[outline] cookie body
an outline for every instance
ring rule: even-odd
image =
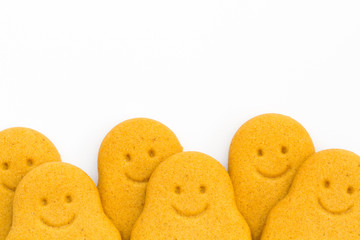
[[[32,129],[17,127],[19,128],[10,128],[0,132],[0,203],[0,240],[4,240],[8,233],[9,232],[12,220],[12,204],[15,190],[18,184],[25,174],[40,164],[47,162],[60,161],[60,156],[54,145],[42,134]]]
[[[99,195],[96,186],[90,178],[80,169],[72,165],[59,162],[61,163],[47,163],[43,164],[27,174],[19,184],[14,197],[14,213],[13,224],[6,240],[29,240],[33,239],[42,240],[81,240],[85,239],[90,240],[121,240],[119,232],[107,217],[103,211]]]
[[[243,124],[236,133],[232,141],[229,152],[229,173],[234,187],[237,205],[241,213],[249,224],[252,234],[253,239],[257,240],[259,239],[269,211],[286,195],[296,172],[305,159],[314,153],[314,145],[307,131],[297,122],[291,118],[280,114],[265,114],[256,117]]]
[[[360,239],[360,157],[349,151],[332,149],[319,152],[310,157],[300,168],[291,188],[288,195],[271,210],[261,239],[264,240],[298,240],[323,239],[332,240],[345,239],[349,240]]]
[[[159,165],[152,175],[148,185],[144,210],[135,225],[131,235],[131,240],[148,240],[159,239],[163,240],[170,239],[184,240],[195,239],[199,240],[203,239],[209,240],[213,239],[246,240],[251,239],[250,229],[236,207],[231,181],[226,171],[221,164],[214,159],[204,154],[196,152],[184,152],[172,156]]]
[[[174,133],[164,125],[154,120],[141,118],[124,121],[111,130],[104,139],[100,148],[98,161],[99,179],[98,187],[105,212],[113,222],[121,234],[124,240],[130,239],[130,234],[136,220],[139,216],[144,206],[146,187],[151,174],[161,161],[174,154],[182,151],[182,147]]]

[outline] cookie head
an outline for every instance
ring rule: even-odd
[[[316,205],[318,209],[334,216],[349,214],[353,212],[359,212],[360,208],[360,157],[351,152],[343,150],[326,150],[315,154],[304,164],[304,168],[299,173],[299,180],[297,180],[292,191],[296,194],[302,192],[304,188],[308,192],[307,199],[311,199],[312,203]]]
[[[29,171],[43,163],[46,162],[60,161],[60,156],[54,145],[42,134],[31,129],[25,128],[10,128],[0,132],[0,187],[10,192],[14,192],[18,184],[24,175]]]
[[[125,121],[113,128],[103,141],[99,154],[99,164],[100,176],[104,171],[110,177],[116,177],[120,174],[124,176],[126,180],[132,183],[139,184],[147,183],[152,173],[159,163],[172,154],[182,151],[182,147],[174,133],[164,125],[154,120],[142,118],[138,118]]]
[[[246,167],[246,169],[264,180],[274,180],[292,177],[296,170],[308,155],[310,155],[314,150],[312,141],[306,130],[298,123],[289,117],[278,114],[265,114],[254,118],[245,123],[238,131],[234,137],[232,143],[230,150],[230,164],[229,168],[231,171],[239,165]]]
[[[26,176],[19,185],[15,199],[14,214],[24,219],[30,219],[38,225],[44,227],[61,230],[71,226],[77,221],[86,218],[90,212],[97,212],[96,206],[100,205],[95,185],[89,177],[83,172],[70,164],[62,163],[47,163],[36,169]]]
[[[149,198],[155,197],[158,199],[151,203],[163,206],[171,214],[186,218],[196,218],[204,216],[210,211],[215,211],[220,208],[223,202],[231,198],[231,183],[225,169],[218,162],[207,155],[195,152],[186,152],[177,154],[171,157],[154,172],[151,183],[149,183],[148,192]]]

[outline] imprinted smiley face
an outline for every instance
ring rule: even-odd
[[[24,178],[27,182],[27,186],[35,188],[30,192],[23,187],[23,180],[18,187],[24,192],[23,197],[26,201],[21,204],[26,204],[22,210],[31,209],[31,213],[27,212],[23,215],[27,215],[31,214],[31,221],[37,222],[40,227],[52,231],[57,231],[66,230],[72,227],[78,221],[84,221],[86,211],[89,211],[88,207],[84,207],[84,204],[89,204],[95,196],[87,195],[82,190],[90,188],[92,183],[91,182],[83,172],[68,164],[59,163],[54,165],[45,164],[34,170],[39,170],[30,178]],[[47,172],[41,173],[40,169],[46,169]],[[34,181],[40,181],[38,183]]]
[[[67,227],[71,225],[75,221],[77,214],[77,209],[72,206],[77,204],[72,201],[74,201],[73,194],[62,194],[60,193],[56,196],[52,196],[50,199],[49,196],[45,196],[39,199],[39,219],[43,225],[53,228],[58,229]]]
[[[173,194],[174,196],[172,202],[172,207],[176,213],[181,216],[190,218],[202,216],[208,209],[209,207],[209,201],[207,193],[208,189],[206,185],[202,184],[198,184],[195,182],[187,182],[175,185]]]
[[[331,174],[324,176],[320,179],[318,184],[319,188],[317,200],[320,209],[330,214],[335,215],[342,215],[347,214],[352,212],[354,207],[359,207],[355,204],[359,202],[360,198],[359,192],[360,188],[360,177],[355,175],[353,170],[348,169],[347,173],[341,172],[336,172],[340,169],[338,169]]]
[[[23,159],[17,159],[15,160],[11,158],[4,160],[0,163],[1,167],[0,169],[1,173],[1,184],[3,188],[11,192],[15,192],[16,188],[16,187],[25,174],[29,171],[35,167],[39,165],[38,162],[30,157],[22,157]],[[19,158],[21,158],[21,157],[20,155]]]
[[[123,154],[123,160],[125,164],[124,169],[124,173],[128,180],[135,183],[147,183],[153,171],[156,167],[162,160],[161,155],[157,154],[156,150],[152,147],[142,146],[135,146],[131,152],[127,152]]]
[[[287,146],[279,144],[275,146],[270,146],[259,148],[258,147],[255,153],[256,154],[254,163],[255,167],[257,173],[266,178],[273,179],[280,178],[286,175],[291,169],[293,163],[290,161],[294,158],[291,151]]]
[[[34,168],[45,162],[60,161],[60,156],[55,147],[47,138],[40,133],[28,128],[10,128],[0,132],[0,188],[9,193],[14,193],[15,190],[18,184],[25,174]]]

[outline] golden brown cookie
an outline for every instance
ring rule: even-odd
[[[70,164],[58,162],[59,163],[47,163],[43,164],[27,174],[19,184],[14,197],[14,212],[13,225],[6,240],[85,240],[121,240],[119,232],[107,217],[103,211],[98,191],[95,185],[88,175],[80,169]]]
[[[271,210],[261,240],[305,240],[316,239],[337,240],[342,239],[351,240],[360,239],[360,156],[348,151],[331,149],[319,152],[310,157],[300,168],[295,178],[288,195]]]
[[[98,187],[105,212],[108,215],[120,232],[124,240],[130,239],[130,235],[133,225],[143,209],[145,197],[146,186],[151,174],[161,161],[174,154],[182,151],[182,147],[174,133],[164,125],[154,120],[142,118],[137,118],[122,122],[111,130],[107,135],[103,141],[100,148],[98,161],[99,179]]]
[[[260,238],[262,230],[269,212],[287,193],[294,176],[298,168],[308,156],[314,154],[314,145],[308,133],[298,122],[291,118],[280,114],[265,114],[256,117],[244,123],[236,133],[231,144],[229,154],[229,171],[234,187],[237,205],[250,227],[253,239],[257,240]]]
[[[48,162],[60,161],[60,156],[54,145],[43,135],[35,130],[17,127],[18,128],[10,128],[0,132],[0,240],[4,240],[8,233],[9,232],[12,220],[12,204],[15,190],[18,184],[25,174],[29,171],[43,163]]]
[[[131,235],[131,240],[152,240],[156,239],[183,240],[195,239],[200,240],[224,239],[229,240],[247,240],[251,239],[249,227],[237,209],[232,186],[231,181],[224,167],[214,159],[204,154],[196,152],[184,152],[172,156],[159,165],[152,175],[148,185],[144,210],[135,225]]]

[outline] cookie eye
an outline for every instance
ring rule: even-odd
[[[181,189],[180,186],[176,186],[175,191],[176,194],[180,194],[181,193]]]
[[[71,203],[72,202],[72,198],[71,195],[67,195],[65,199],[67,203]]]
[[[351,186],[350,185],[347,189],[347,193],[351,195],[354,191],[354,188]]]
[[[324,186],[325,188],[329,188],[330,186],[330,181],[329,180],[325,180],[324,182]]]
[[[257,154],[259,156],[263,156],[263,150],[262,149],[258,149]]]
[[[129,161],[127,162],[131,161],[131,157],[130,154],[126,154],[125,157],[126,161]]]
[[[202,193],[202,194],[206,192],[206,187],[203,185],[201,185],[200,188],[200,193]]]
[[[31,159],[27,159],[27,164],[29,167],[33,166],[33,160]]]
[[[46,198],[42,198],[41,200],[41,204],[44,206],[45,206],[49,203],[48,202]]]
[[[288,148],[286,146],[282,146],[281,148],[281,152],[284,154],[286,154],[288,152]]]
[[[8,170],[9,168],[9,163],[5,162],[3,163],[2,164],[2,169],[4,170]]]
[[[153,149],[150,149],[148,153],[150,157],[154,157],[155,155],[155,153]]]

